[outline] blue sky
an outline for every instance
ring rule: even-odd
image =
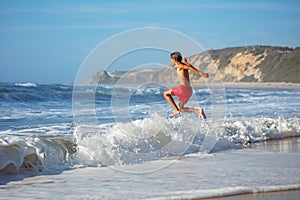
[[[256,45],[288,46],[293,47],[300,46],[300,1],[284,0],[273,1],[261,0],[242,1],[232,0],[221,1],[214,0],[174,1],[102,1],[98,0],[90,1],[80,1],[72,0],[66,1],[0,0],[0,81],[17,82],[62,83],[72,83],[81,64],[90,51],[101,42],[111,36],[130,29],[146,27],[159,27],[171,29],[181,32],[193,38],[206,49],[216,49],[235,46]],[[119,69],[126,68],[126,64]],[[167,59],[166,64],[169,64]]]

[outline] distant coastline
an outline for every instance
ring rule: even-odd
[[[285,47],[259,46],[247,46],[243,47],[234,47],[215,50],[210,50],[206,52],[194,55],[188,58],[191,64],[205,72],[213,74],[208,81],[213,82],[221,80],[229,87],[236,86],[258,87],[259,85],[263,87],[282,87],[287,88],[294,87],[298,88],[298,84],[291,84],[294,83],[300,83],[300,47],[293,48]],[[157,69],[150,68],[148,69],[125,71],[109,72],[101,70],[87,80],[87,83],[94,83],[113,84],[117,83],[120,79],[124,80],[128,83],[142,83],[149,82],[171,84],[176,84],[177,80],[176,73],[173,67],[169,66],[168,67]],[[193,85],[200,85],[205,84],[203,79],[197,74],[191,73],[191,81]]]

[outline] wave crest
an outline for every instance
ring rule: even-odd
[[[0,140],[0,173],[12,173],[26,171],[34,171],[32,172],[43,171],[65,169],[71,166],[70,164],[71,160],[70,158],[76,151],[76,145],[70,139],[62,138],[32,137],[19,137],[11,136]]]

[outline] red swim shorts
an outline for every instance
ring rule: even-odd
[[[189,100],[192,95],[193,91],[191,86],[187,85],[180,85],[180,86],[172,88],[171,94],[178,97],[179,101],[180,101],[184,104],[186,104],[188,100]]]

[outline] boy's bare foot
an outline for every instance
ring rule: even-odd
[[[169,117],[173,117],[174,116],[180,114],[180,111],[174,111],[173,113],[169,115]]]
[[[199,114],[201,118],[205,121],[206,120],[206,116],[203,109],[201,109],[203,108],[199,109]]]

